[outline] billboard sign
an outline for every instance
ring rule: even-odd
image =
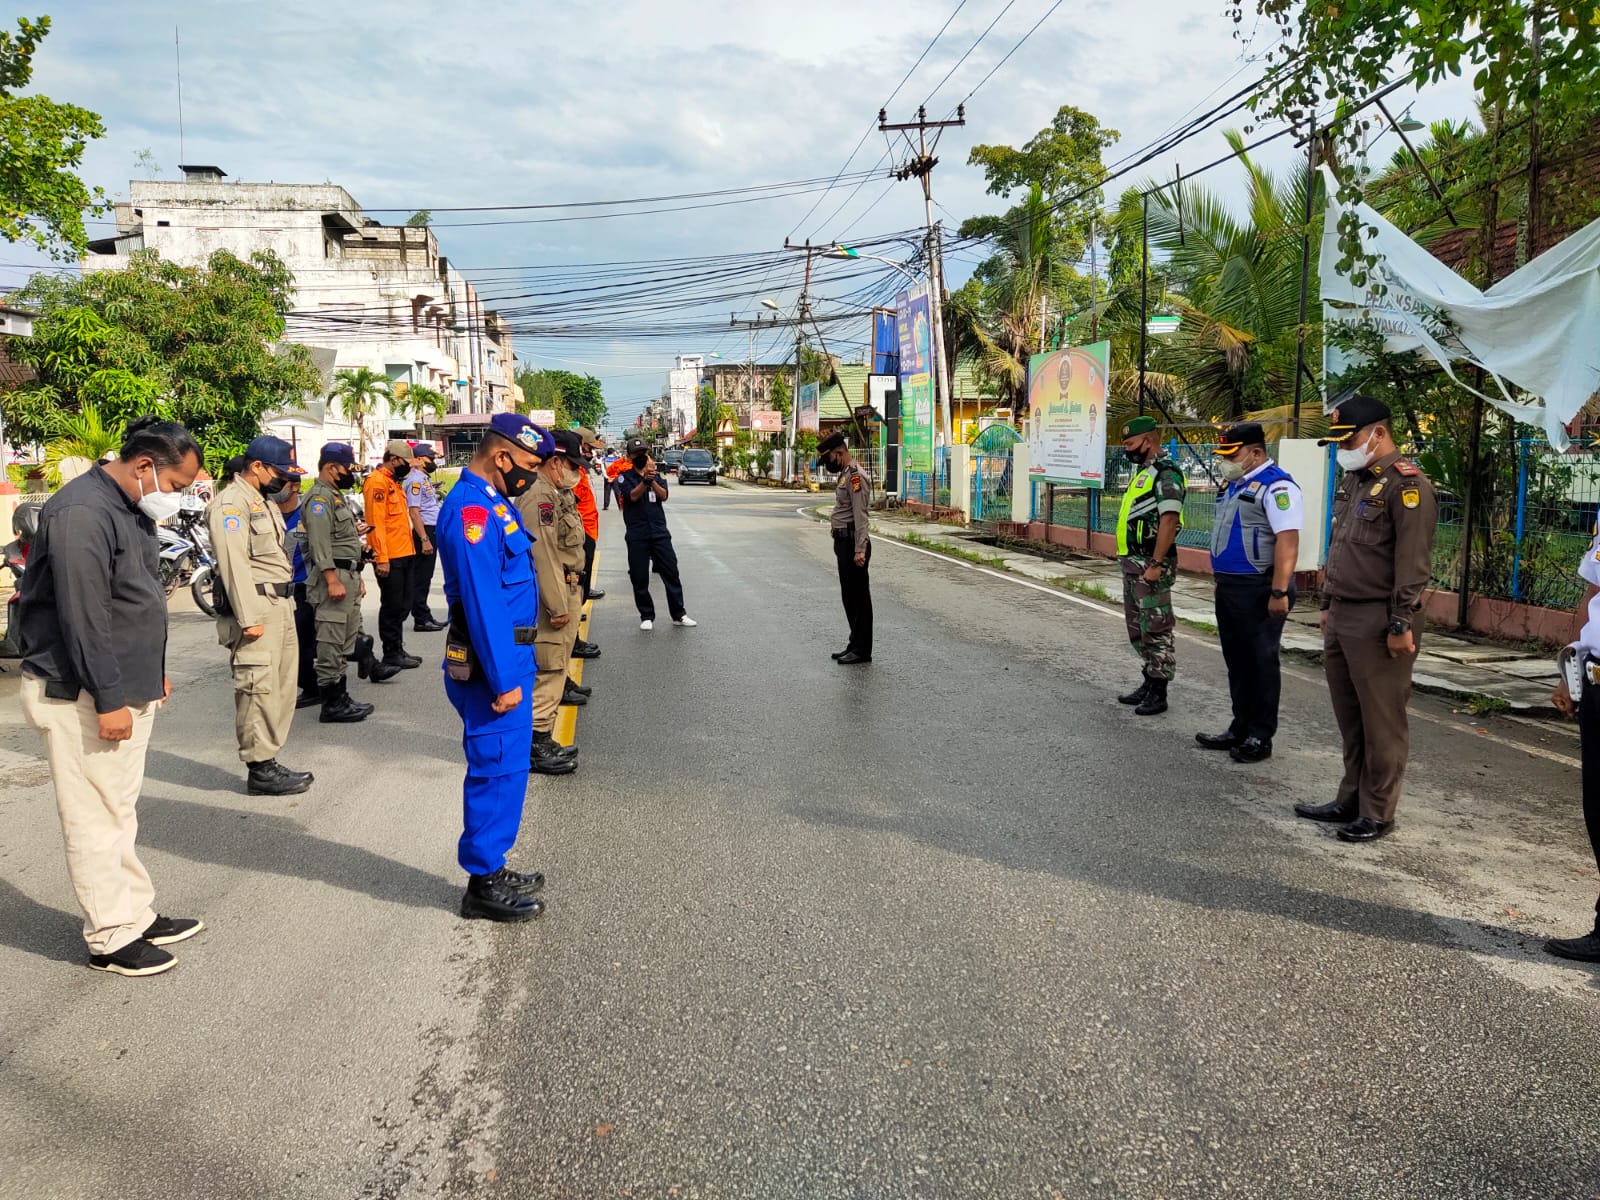
[[[873,310],[872,353],[871,373],[875,375],[895,375],[898,369],[899,349],[895,310],[877,308]]]
[[[796,402],[796,429],[802,431],[808,430],[814,432],[819,431],[820,405],[820,385],[815,382],[800,386]]]
[[[933,466],[934,430],[930,291],[928,284],[923,282],[900,294],[897,306],[898,369],[901,388],[902,442],[905,449],[907,471],[932,472]]]
[[[1028,370],[1030,478],[1046,482],[1103,489],[1106,464],[1106,417],[1109,388],[1108,371],[1110,348],[1108,340],[1030,357]]]
[[[753,432],[773,433],[783,431],[783,421],[782,414],[777,410],[753,410],[751,414],[751,428]]]

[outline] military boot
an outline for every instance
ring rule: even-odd
[[[1119,703],[1127,705],[1139,705],[1143,703],[1150,690],[1152,682],[1149,678],[1144,678],[1138,688],[1117,697]]]
[[[531,747],[530,769],[533,773],[556,776],[572,773],[576,768],[575,757],[565,752],[563,748],[556,744],[549,733],[536,734]]]
[[[358,636],[351,654],[346,659],[357,664],[359,678],[364,679],[368,678],[376,661],[374,638],[364,633]]]
[[[314,778],[310,772],[294,772],[273,759],[248,763],[247,790],[251,795],[288,795],[301,793],[309,789]]]
[[[471,875],[461,901],[460,911],[462,918],[494,920],[504,922],[522,922],[538,917],[544,910],[544,903],[536,897],[523,893],[502,877],[501,871],[490,875]]]
[[[1163,679],[1153,679],[1148,681],[1148,690],[1144,698],[1134,710],[1135,715],[1144,716],[1158,715],[1167,711],[1168,705],[1167,701],[1168,681]]]
[[[354,723],[364,720],[372,710],[370,706],[358,704],[349,697],[343,680],[321,686],[322,704],[319,719],[321,723]]]

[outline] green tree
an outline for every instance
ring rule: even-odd
[[[205,447],[250,440],[264,411],[298,404],[321,390],[321,378],[305,347],[281,342],[292,294],[292,276],[276,256],[260,251],[247,262],[220,250],[203,267],[183,267],[145,251],[134,255],[123,269],[90,272],[79,276],[35,275],[11,300],[40,313],[32,338],[13,341],[12,354],[35,371],[38,378],[0,397],[8,427],[18,439],[42,442],[62,419],[93,405],[107,425],[120,424],[144,412],[157,411],[185,423]]]
[[[50,28],[49,16],[34,21],[19,19],[17,33],[0,32],[0,237],[11,242],[29,242],[59,259],[74,259],[86,252],[88,240],[84,222],[86,216],[105,212],[104,191],[87,188],[77,174],[87,142],[105,136],[99,114],[41,96],[16,96],[31,81],[33,53]]]
[[[774,377],[769,394],[769,400],[771,407],[787,419],[792,407],[792,392],[787,376],[780,373]]]
[[[80,459],[92,464],[108,453],[120,449],[126,422],[118,421],[108,424],[102,421],[99,411],[93,405],[87,405],[81,411],[60,417],[45,448],[44,464],[46,480],[53,487],[59,487],[63,483],[61,472],[63,463],[69,459]]]
[[[423,209],[415,212],[406,220],[405,225],[410,228],[427,228],[431,223],[431,210]]]
[[[543,409],[554,410],[557,428],[569,428],[578,424],[594,430],[606,421],[607,411],[599,379],[589,375],[581,376],[569,371],[553,369],[525,369],[517,373],[517,382],[525,394],[521,408],[524,413]]]
[[[380,404],[393,401],[392,385],[388,378],[366,367],[338,371],[329,397],[343,418],[356,427],[358,442],[358,459],[363,464],[367,462],[368,422]]]
[[[409,416],[419,421],[426,421],[448,412],[450,401],[442,392],[422,385],[412,384],[404,389],[403,395],[395,395],[390,405],[395,414]]]

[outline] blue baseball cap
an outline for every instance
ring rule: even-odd
[[[305,475],[304,470],[296,463],[292,447],[287,441],[268,435],[261,435],[252,440],[246,448],[244,455],[246,463],[258,461],[291,475]]]
[[[355,452],[350,445],[340,442],[327,442],[322,448],[319,459],[319,465],[338,464],[346,466],[355,466]]]
[[[491,419],[489,425],[490,430],[542,458],[548,457],[554,450],[554,443],[548,431],[537,425],[521,414],[511,413],[497,413]]]

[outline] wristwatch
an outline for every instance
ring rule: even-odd
[[[1401,636],[1410,630],[1410,624],[1400,619],[1392,619],[1388,625],[1386,633],[1390,636]]]
[[[1289,594],[1287,590],[1272,588],[1269,595],[1273,598],[1286,598]]]

